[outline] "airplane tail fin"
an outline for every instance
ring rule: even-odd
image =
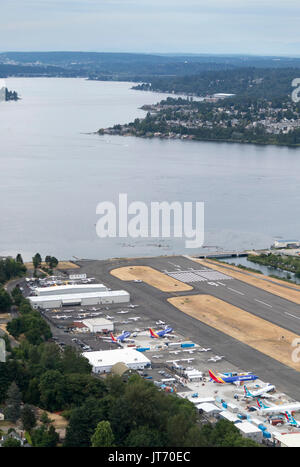
[[[250,392],[246,386],[247,385],[244,385],[244,389],[245,395],[251,397],[251,393]]]
[[[149,328],[150,334],[152,338],[154,338],[159,337],[157,335],[152,328]]]
[[[261,400],[262,399],[257,398],[257,403],[259,407],[259,408],[263,409],[261,408],[267,408],[269,407],[265,405]]]
[[[292,425],[297,425],[297,422],[296,421],[290,412],[286,411],[284,414],[288,422]]]
[[[224,381],[213,373],[210,369],[208,372],[209,372],[209,376],[210,376],[212,380],[218,383],[224,383]]]
[[[110,333],[111,338],[113,342],[117,342],[117,341],[114,335],[112,334],[114,333]]]
[[[256,399],[258,407],[261,408],[263,407],[263,405],[260,399],[258,398]]]

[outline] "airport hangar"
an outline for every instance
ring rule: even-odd
[[[36,296],[55,295],[77,294],[88,293],[99,292],[103,292],[107,291],[107,287],[102,284],[86,284],[88,285],[82,284],[75,284],[71,285],[52,286],[48,287],[39,287],[35,289]]]
[[[29,297],[31,304],[34,309],[42,308],[47,309],[60,308],[64,306],[90,306],[103,304],[130,303],[130,294],[123,290],[117,290],[115,291],[93,292],[83,293],[65,294],[38,296]]]
[[[104,351],[84,352],[82,355],[87,358],[90,364],[92,365],[94,373],[110,373],[113,366],[118,363],[123,363],[130,369],[138,370],[142,370],[151,366],[151,362],[143,353],[131,348],[124,348],[120,349],[110,350]]]
[[[114,328],[114,323],[111,321],[107,319],[103,318],[92,318],[90,319],[86,319],[81,322],[89,329],[89,332],[94,333],[108,331],[113,332]]]

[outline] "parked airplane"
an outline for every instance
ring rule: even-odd
[[[295,419],[289,411],[286,411],[284,414],[287,420],[287,424],[288,424],[294,427],[299,428],[300,426],[299,422],[295,420]]]
[[[173,330],[173,328],[169,327],[167,327],[163,330],[155,332],[152,328],[149,328],[150,332],[150,336],[153,338],[156,338],[163,337],[167,334],[171,333]]]
[[[244,384],[244,387],[245,397],[249,397],[254,398],[258,396],[264,396],[264,397],[268,396],[267,393],[275,390],[275,386],[270,384],[267,384],[267,385],[257,390],[255,390],[251,392],[249,390]]]
[[[220,356],[216,355],[217,356],[212,357],[209,359],[207,360],[210,361],[216,362],[221,360],[226,357],[223,356]]]
[[[206,352],[211,350],[211,348],[201,348],[197,350],[200,352]]]
[[[127,319],[131,320],[136,321],[140,319],[140,317],[134,317],[130,318]]]
[[[222,384],[229,383],[233,383],[241,381],[249,381],[256,380],[258,377],[256,375],[250,374],[231,376],[218,376],[215,374],[210,370],[209,371],[209,375],[213,381]]]
[[[300,403],[298,402],[287,404],[269,406],[265,405],[258,397],[257,400],[257,404],[261,412],[266,413],[282,413],[296,411],[300,411]]]
[[[160,320],[156,322],[156,325],[165,325],[166,323]]]
[[[130,304],[127,306],[130,308],[135,308],[139,306],[140,305],[136,305]]]
[[[131,333],[127,331],[123,331],[122,334],[116,337],[115,337],[112,332],[110,335],[112,340],[112,342],[118,343],[119,342],[123,342],[127,340],[130,337]]]
[[[114,318],[108,315],[106,315],[106,318],[108,319],[112,319]]]

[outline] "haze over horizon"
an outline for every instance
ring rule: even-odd
[[[300,4],[295,0],[287,0],[283,3],[278,0],[211,0],[208,6],[204,0],[186,0],[184,4],[178,0],[167,0],[163,2],[156,0],[27,0],[26,4],[20,0],[12,0],[1,6],[0,33],[1,51],[73,51],[168,54],[219,54],[300,56],[300,43],[298,29],[300,17]]]

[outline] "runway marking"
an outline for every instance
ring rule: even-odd
[[[273,307],[271,305],[257,299],[253,299],[256,301],[262,304],[271,308]]]
[[[228,289],[232,291],[241,295],[245,295],[245,294],[241,292],[236,290],[229,287],[227,287]]]
[[[284,364],[300,372],[300,363],[292,360],[291,355],[292,344],[295,338],[300,339],[299,335],[270,322],[229,303],[209,295],[186,295],[167,299],[172,305],[186,314],[215,329],[226,335],[231,337]]]
[[[285,312],[285,314],[294,317],[292,318],[300,319],[300,317],[294,315],[287,312]]]
[[[168,275],[184,283],[195,282],[209,281],[228,280],[232,279],[231,277],[219,272],[205,268],[201,269],[191,269],[183,271],[184,270],[178,271],[171,271],[167,272]]]
[[[300,285],[291,287],[291,285],[279,280],[274,279],[270,279],[268,276],[264,276],[247,272],[243,272],[234,266],[226,267],[211,260],[203,260],[190,257],[189,259],[202,266],[206,266],[220,272],[225,272],[233,278],[246,283],[250,285],[263,290],[277,296],[295,303],[300,305]]]

